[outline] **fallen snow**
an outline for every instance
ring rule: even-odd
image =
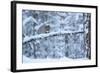
[[[29,58],[23,55],[23,63],[40,63],[53,62],[64,62],[73,61],[77,61],[90,60],[86,58],[74,59],[68,58],[66,57],[53,59],[51,58],[39,59],[35,59]]]

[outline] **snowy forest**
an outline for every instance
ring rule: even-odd
[[[54,11],[50,11],[32,10],[22,10],[22,52],[23,58],[27,58],[25,59],[23,59],[23,63],[26,59],[34,60],[39,59],[60,59],[67,58],[72,60],[75,59],[91,59],[91,48],[90,46],[91,44],[90,39],[91,41],[90,35],[91,29],[90,31],[91,19],[91,15],[90,13],[70,12]]]

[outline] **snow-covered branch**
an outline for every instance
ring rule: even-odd
[[[23,25],[24,25],[29,22],[32,21],[37,24],[38,24],[37,20],[31,16],[27,18],[23,21]]]
[[[23,43],[29,42],[30,41],[34,39],[38,39],[47,37],[51,36],[55,36],[59,35],[68,34],[77,33],[75,34],[80,33],[84,33],[84,31],[59,31],[57,32],[53,32],[45,34],[41,34],[28,37],[28,36],[25,37],[23,41]]]

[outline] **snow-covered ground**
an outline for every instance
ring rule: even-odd
[[[42,63],[55,62],[64,62],[68,61],[66,62],[71,61],[75,61],[73,60],[77,61],[88,60],[90,59],[85,58],[77,59],[73,59],[64,57],[59,59],[49,59],[51,58],[43,59],[32,59],[25,56],[23,56],[23,61],[24,59],[23,63]]]

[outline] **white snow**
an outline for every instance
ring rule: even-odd
[[[23,63],[41,63],[54,62],[64,62],[68,61],[66,62],[71,61],[77,61],[90,60],[86,58],[74,59],[69,58],[65,57],[58,59],[60,58],[53,59],[55,58],[51,59],[53,58],[40,59],[35,59],[29,58],[23,55]]]
[[[32,21],[37,24],[39,23],[35,20],[36,19],[31,16],[27,18],[23,21],[23,25],[24,25],[29,22]]]
[[[57,32],[53,32],[45,34],[41,34],[32,36],[28,37],[30,36],[26,36],[23,41],[23,43],[27,42],[33,39],[36,39],[43,38],[55,35],[57,35],[61,34],[59,35],[71,33],[75,33],[84,32],[82,31],[59,31]]]

